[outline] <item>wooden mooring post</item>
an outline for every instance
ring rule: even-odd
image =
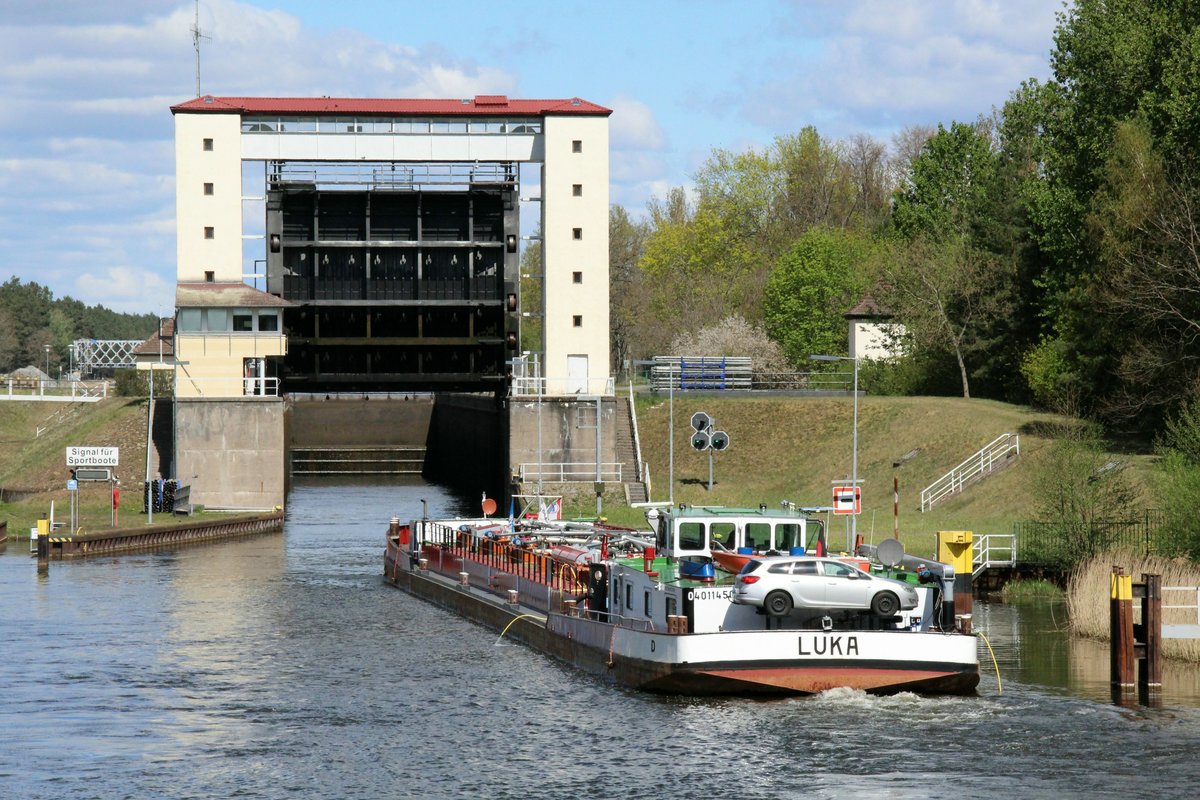
[[[1135,686],[1140,703],[1157,706],[1161,701],[1162,677],[1161,643],[1162,605],[1161,575],[1143,574],[1143,583],[1134,584],[1122,567],[1114,566],[1111,580],[1110,607],[1110,660],[1113,701],[1122,705],[1132,705]],[[1141,598],[1141,623],[1133,622],[1133,597]]]

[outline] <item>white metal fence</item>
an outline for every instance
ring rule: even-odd
[[[598,472],[596,461],[589,462],[560,462],[520,463],[518,469],[518,476],[521,482],[539,481],[565,483],[589,483],[597,480],[616,483],[622,482],[622,464],[618,462],[600,462]]]
[[[1194,611],[1196,620],[1195,624],[1185,623],[1162,624],[1162,636],[1166,638],[1189,639],[1200,639],[1200,586],[1164,586],[1162,589],[1164,601],[1162,607],[1164,614],[1168,610],[1190,609]],[[1183,604],[1169,604],[1165,602],[1168,593],[1182,594],[1194,598],[1194,602]]]

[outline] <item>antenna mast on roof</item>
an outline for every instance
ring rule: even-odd
[[[201,97],[200,42],[201,39],[210,39],[212,38],[202,33],[199,24],[199,0],[195,0],[195,14],[194,23],[191,29],[195,53],[196,65],[195,69],[196,85],[196,96]]]

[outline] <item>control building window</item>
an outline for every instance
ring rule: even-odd
[[[574,284],[582,284],[583,280],[583,275],[581,271],[574,271],[572,274]]]
[[[210,182],[205,182],[203,185],[203,194],[207,196],[212,196],[214,193],[214,184]]]
[[[583,319],[582,315],[573,315],[573,327],[580,328],[583,326]]]
[[[573,240],[582,240],[582,228],[578,228],[573,228]]]
[[[258,331],[271,332],[278,331],[278,317],[276,313],[259,311],[258,314]]]
[[[204,272],[205,278],[205,282],[211,283],[215,281],[215,272],[211,270],[207,270]]]
[[[248,313],[234,313],[232,316],[233,332],[251,332],[253,329],[253,316]]]
[[[573,184],[572,189],[573,196],[577,197],[581,197],[583,193],[583,189],[582,184]]]
[[[572,153],[582,153],[582,140],[572,140]]]
[[[203,138],[203,150],[209,152],[213,151],[213,138]]]
[[[210,226],[204,226],[204,238],[210,240],[215,238],[215,231],[214,227]]]

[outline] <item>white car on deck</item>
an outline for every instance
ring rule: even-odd
[[[871,575],[851,565],[834,558],[801,556],[777,556],[751,559],[737,576],[732,593],[733,603],[762,607],[771,616],[788,616],[795,608],[869,611],[880,617],[889,618],[918,606],[917,588],[903,582]]]

